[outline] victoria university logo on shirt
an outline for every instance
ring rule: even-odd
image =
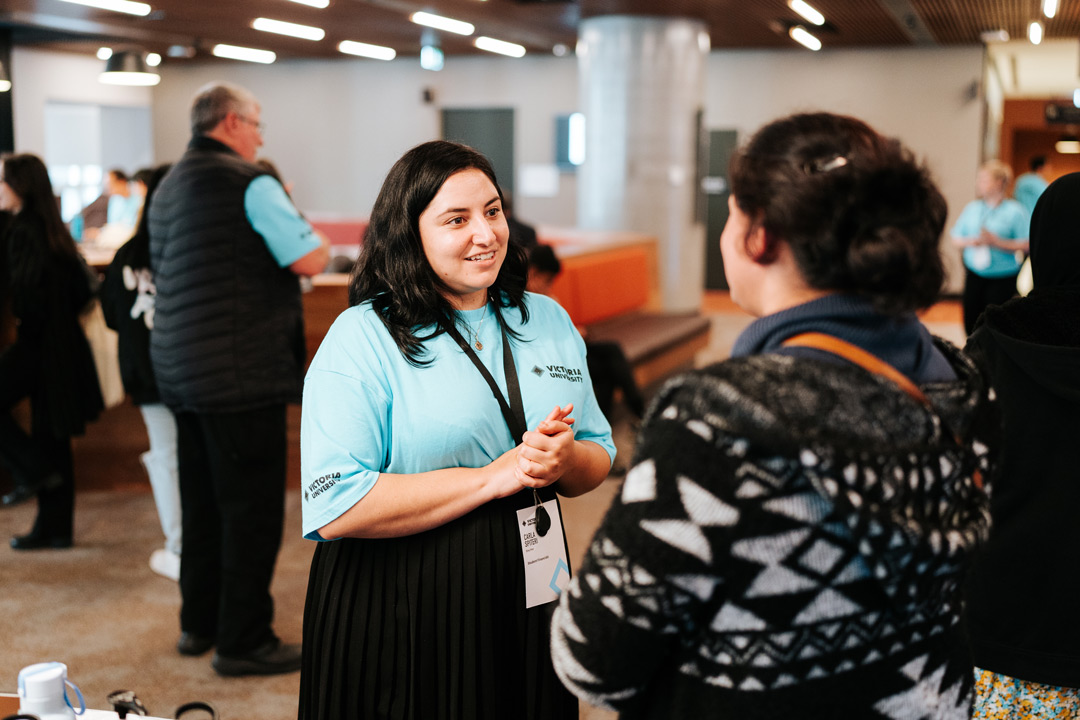
[[[314,481],[305,489],[304,496],[305,501],[314,498],[327,491],[334,486],[337,480],[341,478],[341,472],[332,472],[318,478]]]
[[[532,367],[532,372],[541,378],[546,374],[549,378],[564,380],[571,382],[580,383],[583,379],[581,370],[577,368],[570,368],[559,365],[547,365],[543,367],[537,366]]]

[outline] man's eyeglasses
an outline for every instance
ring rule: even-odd
[[[252,120],[252,119],[242,115],[236,115],[240,120],[254,127],[261,133],[265,133],[266,127],[264,123]]]

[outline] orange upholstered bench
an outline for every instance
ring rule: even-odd
[[[554,246],[562,264],[562,271],[551,287],[552,294],[559,299],[576,325],[583,328],[589,341],[619,343],[632,368],[639,387],[646,388],[676,371],[693,367],[694,355],[708,345],[710,321],[698,313],[675,313],[655,311],[657,291],[654,243],[639,243],[573,252],[557,241]]]

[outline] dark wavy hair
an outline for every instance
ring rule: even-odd
[[[48,256],[76,258],[79,254],[72,238],[62,220],[46,167],[40,158],[31,154],[3,154],[0,158],[3,168],[3,180],[22,201],[22,206],[19,214],[31,219],[43,227],[47,247],[37,250],[47,250]]]
[[[502,193],[490,163],[481,153],[464,145],[446,141],[432,141],[414,147],[398,160],[388,173],[373,207],[360,253],[351,273],[349,285],[349,303],[352,307],[368,300],[387,328],[404,357],[413,365],[425,366],[423,342],[441,333],[453,323],[454,309],[445,296],[451,290],[430,267],[422,246],[418,219],[449,177],[464,170],[478,169],[490,179],[501,199]],[[499,324],[506,328],[500,309],[512,307],[520,311],[523,323],[529,320],[524,298],[527,274],[527,254],[518,244],[508,242],[506,257],[495,281],[487,293],[494,303]],[[419,334],[426,328],[433,329],[427,335]],[[517,334],[507,328],[508,333],[517,339]]]
[[[826,113],[794,114],[766,125],[733,158],[730,171],[731,188],[738,208],[765,231],[765,258],[773,255],[779,242],[787,243],[806,282],[816,289],[853,293],[869,299],[878,311],[895,316],[931,305],[938,298],[945,276],[939,245],[947,214],[947,204],[927,170],[895,139],[885,138],[858,119]]]

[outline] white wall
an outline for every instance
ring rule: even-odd
[[[411,146],[440,137],[440,108],[510,107],[515,109],[515,152],[517,165],[554,163],[555,116],[577,110],[576,60],[547,57],[513,59],[469,57],[448,59],[441,72],[423,71],[414,57],[385,62],[361,60],[279,62],[269,66],[233,63],[162,69],[163,81],[154,91],[156,153],[159,161],[176,160],[190,137],[187,119],[191,98],[204,83],[223,79],[244,86],[259,98],[267,130],[261,154],[275,161],[287,181],[295,182],[294,195],[299,206],[311,214],[367,215],[390,166]],[[534,223],[573,226],[576,222],[576,189],[573,176],[563,174],[556,198],[516,197],[518,217]],[[425,105],[421,92],[431,89],[435,101]]]
[[[128,87],[105,85],[98,82],[98,75],[104,70],[104,63],[96,58],[67,53],[48,52],[16,47],[12,51],[11,66],[14,137],[16,151],[45,156],[45,107],[48,102],[88,103],[98,105],[129,107],[151,107],[152,95],[149,88]]]
[[[710,129],[736,129],[742,142],[768,120],[797,111],[823,110],[857,116],[885,135],[897,137],[929,166],[949,205],[949,228],[966,203],[974,198],[974,180],[980,157],[983,109],[980,97],[971,96],[972,83],[979,85],[983,77],[983,51],[981,46],[933,49],[800,51],[740,51],[712,52],[707,77],[705,124]],[[946,234],[943,245],[950,274],[949,288],[957,293],[962,286],[963,275],[958,252],[950,247]]]
[[[439,136],[439,108],[515,107],[517,164],[553,163],[555,116],[577,110],[577,63],[574,58],[528,57],[519,60],[490,57],[449,58],[443,72],[422,71],[413,57],[386,63],[368,60],[286,61],[269,66],[225,62],[162,68],[163,82],[154,89],[113,87],[97,83],[101,61],[75,55],[16,49],[12,61],[16,146],[22,151],[43,153],[44,106],[48,100],[153,106],[155,161],[177,160],[189,138],[188,107],[195,90],[211,80],[229,80],[249,88],[261,99],[267,130],[264,154],[276,162],[287,180],[293,181],[298,204],[309,213],[367,215],[389,166],[410,146]],[[704,125],[709,129],[737,129],[743,139],[767,121],[795,111],[820,109],[857,115],[882,132],[899,137],[929,164],[950,205],[950,224],[972,196],[982,134],[983,105],[969,91],[984,78],[982,47],[805,51],[715,51],[708,58]],[[518,197],[518,214],[525,220],[544,225],[574,226],[577,218],[575,176],[562,173],[556,198]],[[424,104],[421,91],[431,89],[435,102]],[[958,256],[950,247],[946,254],[955,270]],[[959,290],[959,273],[953,273],[950,289]]]

